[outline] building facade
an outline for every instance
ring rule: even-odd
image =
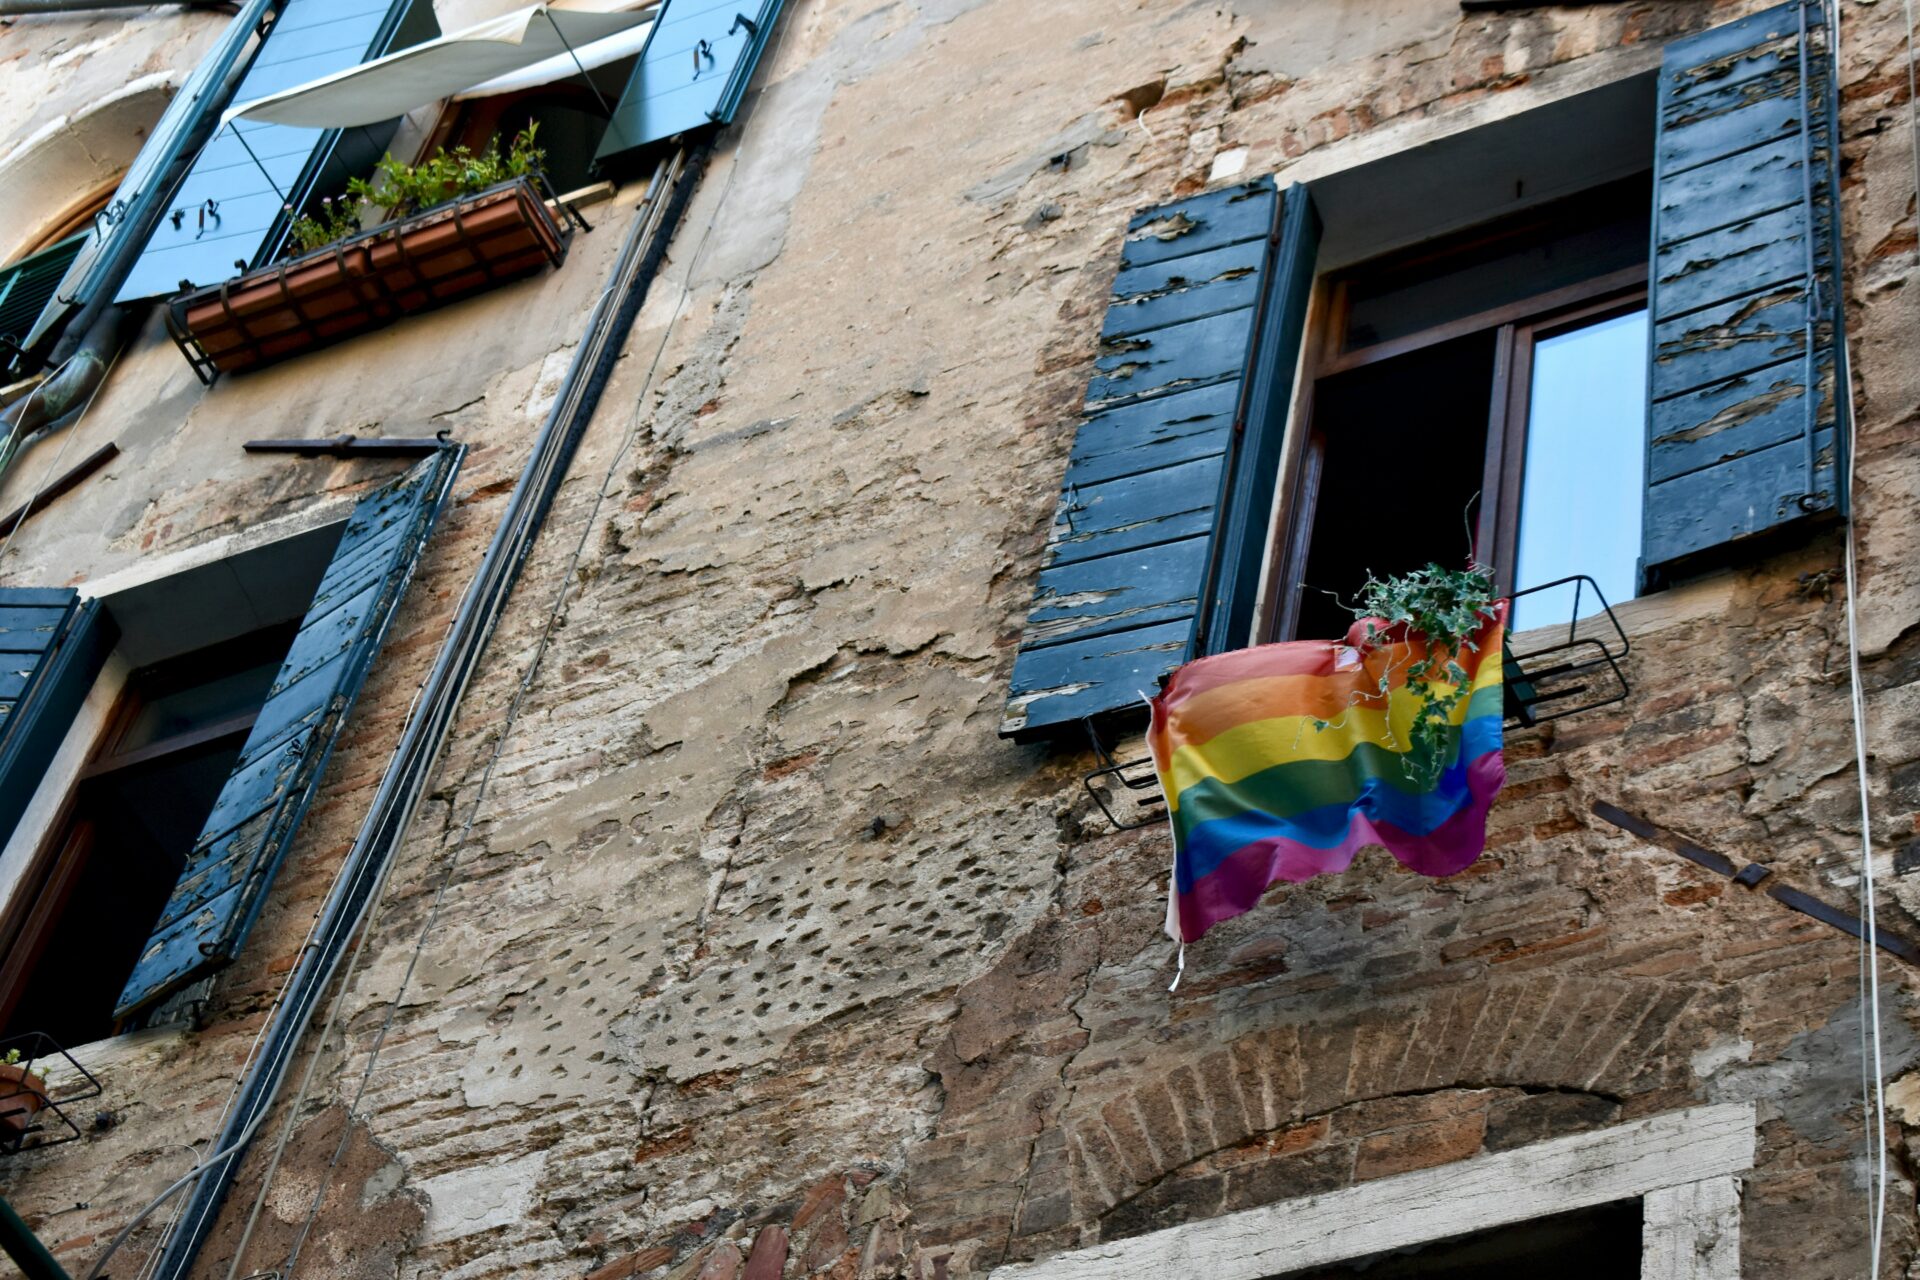
[[[1,1013],[60,1101],[0,1164],[0,1190],[71,1275],[112,1275],[914,1280],[1484,1274],[1539,1261],[1648,1278],[1906,1276],[1920,1255],[1915,1189],[1920,770],[1916,237],[1911,41],[1899,4],[1684,0],[1521,7],[1452,1],[786,0],[749,13],[669,0],[644,45],[578,76],[481,96],[442,86],[386,124],[261,124],[222,110],[516,10],[504,0],[316,8],[346,36],[299,46],[308,0],[11,15],[0,28],[0,261],[38,303],[13,325],[0,579],[17,668],[0,762]],[[1572,693],[1514,715],[1485,854],[1461,875],[1429,880],[1369,849],[1345,872],[1280,887],[1176,956],[1164,929],[1171,837],[1138,781],[1141,693],[1184,656],[1327,631],[1367,572],[1471,556],[1513,590],[1590,573],[1619,626],[1560,591],[1522,599],[1523,640],[1578,616],[1603,659],[1555,687],[1549,657],[1508,681]],[[536,120],[553,181],[530,196],[563,248],[415,302],[389,263],[350,333],[296,300],[220,349],[225,273],[273,276],[292,214],[393,156],[508,136]],[[1862,793],[1883,945],[1862,960]],[[214,187],[235,138],[286,142]]]

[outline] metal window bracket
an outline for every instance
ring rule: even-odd
[[[326,438],[297,438],[252,440],[245,443],[242,448],[248,453],[292,453],[303,457],[328,456],[343,458],[370,457],[419,457],[429,455],[445,447],[451,433],[443,432],[434,437],[418,438],[393,437],[389,438],[365,437],[349,434]]]
[[[1118,763],[1101,737],[1093,719],[1082,720],[1099,767],[1083,776],[1083,785],[1116,831],[1136,830],[1164,821],[1166,816],[1164,799],[1151,756]],[[1138,814],[1133,821],[1124,820],[1113,803],[1124,793],[1131,793],[1136,797],[1132,803]]]
[[[1595,579],[1581,573],[1511,593],[1511,603],[1571,585],[1572,602],[1564,632],[1557,626],[1531,629],[1532,642],[1524,646],[1515,644],[1510,630],[1504,653],[1505,720],[1508,725],[1526,728],[1624,701],[1630,692],[1621,664],[1630,652],[1630,642]],[[1600,611],[1584,617],[1581,610],[1590,592]]]
[[[9,1122],[0,1126],[0,1156],[71,1142],[82,1136],[82,1129],[73,1114],[80,1104],[99,1098],[104,1091],[99,1081],[56,1041],[44,1032],[35,1031],[0,1040],[0,1059],[17,1049],[20,1057],[12,1065],[22,1073],[17,1081],[0,1081],[0,1114],[6,1114]]]

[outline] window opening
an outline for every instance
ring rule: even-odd
[[[1306,426],[1288,517],[1277,530],[1277,583],[1262,639],[1338,635],[1351,626],[1350,604],[1367,578],[1472,557],[1493,569],[1502,592],[1576,574],[1595,576],[1610,603],[1632,597],[1637,580],[1644,441],[1645,285],[1650,192],[1644,173],[1527,213],[1360,265],[1328,280],[1318,339],[1310,346]],[[1570,586],[1527,601],[1528,624],[1565,619],[1573,603]],[[1580,501],[1566,508],[1560,498],[1576,488]],[[1524,523],[1527,565],[1519,565]]]
[[[1285,1275],[1274,1280],[1444,1280],[1535,1280],[1543,1264],[1551,1266],[1556,1280],[1638,1280],[1642,1273],[1643,1231],[1642,1201],[1634,1199],[1517,1223]]]
[[[592,87],[575,78],[529,89],[466,100],[451,112],[433,145],[453,149],[461,145],[477,150],[497,136],[503,149],[512,138],[530,127],[537,127],[537,141],[546,154],[546,176],[553,191],[565,195],[595,182],[594,157],[610,123],[604,103],[617,100],[632,67],[631,57],[589,71]]]
[[[1494,353],[1493,334],[1481,333],[1444,342],[1324,379],[1315,389],[1314,431],[1308,458],[1316,479],[1298,635],[1320,637],[1343,636],[1354,620],[1347,608],[1370,573],[1383,576],[1415,569],[1431,560],[1453,561],[1472,552],[1473,497],[1482,481]],[[1436,539],[1408,537],[1409,529],[1425,530]],[[1404,485],[1395,478],[1409,472],[1418,482]]]
[[[143,668],[131,674],[108,725],[44,848],[41,872],[33,891],[14,898],[25,906],[0,966],[0,1035],[44,1031],[62,1045],[84,1043],[113,1033],[112,1009],[251,730],[299,625],[286,622]]]

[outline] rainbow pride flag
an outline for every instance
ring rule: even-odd
[[[1406,683],[1407,668],[1427,655],[1425,640],[1396,629],[1367,642],[1367,622],[1355,623],[1344,642],[1302,641],[1260,646],[1198,659],[1174,671],[1153,704],[1149,743],[1169,809],[1176,850],[1166,929],[1179,942],[1197,941],[1211,925],[1249,910],[1275,880],[1300,881],[1345,869],[1361,846],[1379,843],[1412,870],[1431,876],[1447,876],[1468,867],[1483,851],[1488,810],[1504,780],[1502,644],[1508,602],[1500,601],[1471,646],[1457,655],[1472,692],[1453,706],[1439,770],[1408,768],[1408,732],[1423,697]],[[1429,787],[1414,779],[1438,772],[1438,783]]]

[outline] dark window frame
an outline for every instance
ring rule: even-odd
[[[69,908],[94,852],[97,823],[90,810],[93,795],[116,777],[180,761],[206,748],[230,742],[237,752],[258,717],[260,707],[129,747],[125,745],[141,714],[160,696],[211,682],[233,672],[235,655],[266,656],[282,632],[287,645],[292,644],[292,628],[280,623],[130,672],[94,735],[88,753],[38,835],[17,889],[0,906],[0,1027],[10,1022]]]
[[[1494,333],[1495,353],[1476,545],[1490,549],[1499,593],[1513,591],[1512,566],[1517,545],[1530,396],[1531,355],[1534,341],[1637,310],[1648,303],[1649,263],[1603,272],[1578,282],[1518,298],[1398,336],[1351,347],[1346,344],[1352,290],[1356,281],[1461,258],[1498,240],[1540,226],[1538,211],[1489,226],[1476,227],[1321,275],[1310,312],[1301,377],[1282,469],[1282,494],[1267,539],[1271,583],[1251,644],[1295,639],[1321,481],[1324,434],[1315,424],[1316,391],[1321,380],[1468,336]]]

